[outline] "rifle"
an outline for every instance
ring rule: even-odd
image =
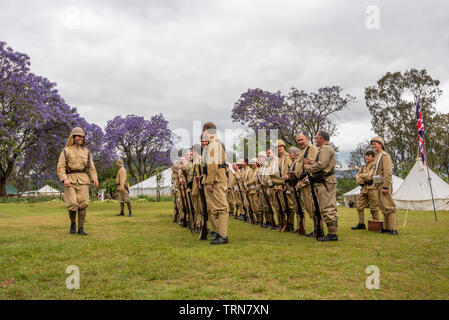
[[[301,205],[300,194],[296,189],[296,187],[293,187],[294,193],[295,198],[297,203],[297,212],[296,212],[300,217],[299,234],[301,235],[305,235],[304,218],[304,213]]]
[[[321,220],[322,218],[320,213],[319,206],[316,194],[314,188],[314,183],[313,179],[310,174],[306,174],[309,178],[310,183],[311,187],[311,191],[314,204],[315,208],[315,215],[317,219],[316,234],[317,235],[315,235],[317,239],[323,235],[324,235],[323,229],[322,231],[321,228]]]
[[[276,191],[274,191],[275,193],[275,197],[278,204],[279,210],[279,214],[282,210],[283,211],[282,205],[280,200],[279,195]],[[285,227],[285,223],[284,221],[284,227],[278,231],[283,232]],[[279,226],[281,225],[283,221],[279,221]],[[284,220],[283,216],[281,214],[282,219]]]
[[[198,186],[201,200],[202,204],[202,209],[203,223],[201,227],[201,232],[199,237],[198,240],[207,240],[207,233],[208,235],[207,224],[208,217],[207,208],[207,204],[204,191],[204,186],[202,183],[195,179]],[[201,166],[199,166],[200,176],[202,175],[201,168]]]
[[[290,212],[289,214],[288,199],[286,193],[286,189],[285,191],[283,187],[282,192],[283,195],[285,206],[284,210],[285,216],[284,220],[285,218],[284,226],[281,231],[282,232],[284,231],[289,232],[290,230],[289,220]]]
[[[305,235],[304,218],[304,212],[302,208],[300,194],[296,188],[296,184],[298,183],[298,178],[294,175],[289,175],[288,184],[292,187],[297,205],[297,209],[296,214],[298,214],[300,218],[299,231],[299,235]],[[296,162],[295,162],[291,171],[295,171]]]
[[[252,225],[254,225],[255,224],[254,215],[251,205],[250,200],[247,193],[246,194],[246,190],[244,190],[244,192],[246,196],[246,198],[248,202],[249,208],[248,212],[249,216],[249,219]]]
[[[268,205],[270,215],[271,215],[273,223],[273,227],[277,227],[277,226],[274,219],[274,211],[272,207],[267,194],[266,193],[265,189],[262,184],[261,186],[261,190],[262,188],[263,195]]]
[[[244,220],[242,221],[247,221],[248,213],[247,209],[245,205],[245,200],[243,196],[239,181],[237,179],[237,184],[239,191],[242,202],[242,206],[244,211]]]

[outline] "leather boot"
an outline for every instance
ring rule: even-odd
[[[83,208],[78,210],[78,234],[85,235],[87,235],[84,230],[84,225],[86,214],[86,208]]]
[[[127,206],[129,213],[129,217],[132,217],[133,216],[131,207],[131,203],[129,202],[128,201]]]
[[[83,227],[80,227],[78,230],[78,234],[82,235],[86,235],[84,236],[89,235],[84,231]]]
[[[76,232],[76,215],[77,211],[75,211],[69,210],[69,215],[71,223],[70,232],[70,234],[75,234]]]
[[[124,203],[120,203],[120,213],[118,214],[115,215],[117,216],[124,216]]]
[[[228,242],[228,238],[224,238],[220,236],[218,236],[218,237],[211,241],[210,244],[227,244]]]
[[[76,234],[76,222],[72,222],[71,225],[70,230],[70,234]]]
[[[328,234],[328,235],[321,237],[320,237],[316,240],[323,242],[334,241],[338,241],[338,236],[335,234]]]
[[[359,223],[357,226],[353,227],[350,228],[353,230],[366,230],[366,228],[365,224],[363,224]]]

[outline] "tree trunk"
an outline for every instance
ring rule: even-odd
[[[7,197],[6,184],[7,180],[6,177],[0,177],[0,198]]]

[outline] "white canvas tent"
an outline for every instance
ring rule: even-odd
[[[431,170],[422,164],[422,160],[418,159],[415,164],[399,189],[393,194],[393,199],[398,209],[409,210],[418,210],[433,211],[433,207],[431,193],[428,178],[428,172],[430,176],[436,210],[449,210],[449,185]]]
[[[358,202],[357,201],[360,193],[361,187],[359,186],[354,189],[348,192],[343,195],[344,199],[345,206],[350,209],[350,205],[351,201],[354,205]],[[404,181],[404,180],[394,175],[392,176],[393,192],[394,194],[400,187]]]
[[[171,184],[171,178],[172,172],[171,167],[161,172],[162,180],[161,178],[159,188],[157,182],[156,175],[153,176],[129,188],[131,198],[140,195],[157,196],[158,188],[161,196],[170,196],[172,187]]]
[[[60,191],[57,190],[48,185],[45,185],[45,186],[39,189],[38,192],[39,196],[58,196],[60,195]]]

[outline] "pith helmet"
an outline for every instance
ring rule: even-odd
[[[80,136],[85,137],[85,134],[82,128],[78,127],[74,127],[76,128],[73,128],[71,132],[71,136]]]
[[[376,138],[372,138],[370,142],[372,143],[373,142],[377,142],[381,144],[382,146],[386,145],[384,144],[384,140],[380,137],[374,137]]]
[[[249,160],[249,164],[252,165],[257,163],[257,158],[253,158]]]
[[[116,160],[118,161],[116,162],[119,167],[123,167],[124,165],[124,163],[122,159],[118,159],[120,160]]]
[[[244,165],[244,159],[237,159],[239,160],[235,163],[238,165]]]
[[[278,141],[277,139],[276,145],[277,147],[282,146],[286,147],[285,142],[283,140],[279,139]]]

